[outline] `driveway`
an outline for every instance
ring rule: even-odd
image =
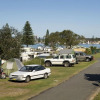
[[[59,85],[44,92],[43,92],[37,96],[34,97],[28,100],[89,100],[89,98],[91,95],[92,94],[99,88],[100,78],[100,60],[99,58],[98,62],[97,62],[86,69],[82,71],[78,74],[74,76],[68,80]]]

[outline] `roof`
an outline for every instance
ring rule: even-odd
[[[73,53],[73,50],[71,49],[65,49],[67,48],[60,50],[58,54],[68,54]]]
[[[41,66],[37,64],[33,64],[31,65],[24,65],[27,66],[32,67],[39,66]]]

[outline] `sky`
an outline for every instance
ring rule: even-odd
[[[35,35],[39,37],[41,37],[45,36],[47,29],[49,30],[49,33],[56,32],[56,31],[60,32],[64,30],[70,30],[77,34],[82,35],[88,38],[96,37],[100,38],[100,0],[0,0],[0,28],[2,28],[7,22],[9,25],[14,27],[20,31],[22,31],[26,21],[29,21],[34,34]]]

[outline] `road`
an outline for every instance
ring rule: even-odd
[[[98,87],[99,89],[100,77],[100,60],[99,58],[98,62],[97,62],[86,69],[82,71],[78,74],[74,76],[68,80],[59,85],[55,87],[45,91],[46,92],[43,92],[37,96],[34,97],[28,100],[90,100],[88,99],[91,95],[92,94],[93,94]]]

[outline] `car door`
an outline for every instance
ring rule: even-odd
[[[81,61],[84,61],[85,59],[84,52],[83,54],[81,51],[80,56]]]
[[[80,61],[80,54],[79,53],[75,53],[75,55],[78,61]]]
[[[34,73],[35,76],[33,77],[38,78],[44,77],[45,72],[45,68],[42,66],[38,66],[35,70],[35,75]]]
[[[52,62],[52,64],[59,65],[61,65],[63,63],[64,57],[63,55],[58,55],[60,56],[55,57]]]
[[[53,58],[51,62],[52,62],[53,66],[54,65],[58,64],[59,56],[57,56]]]

